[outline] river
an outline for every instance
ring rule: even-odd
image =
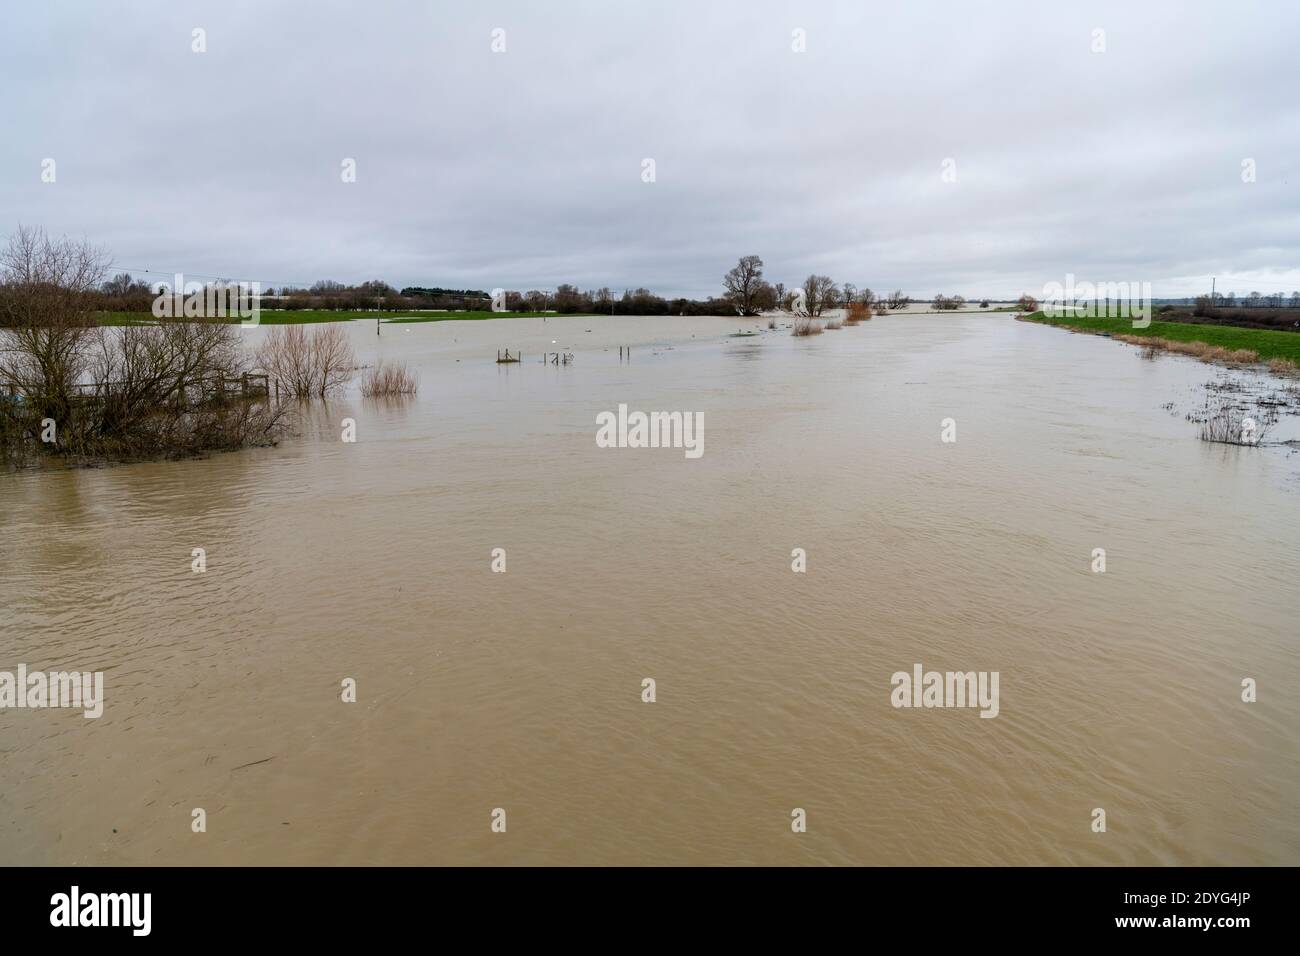
[[[402,358],[420,373],[420,394],[405,402],[363,400],[354,392],[310,407],[280,446],[185,461],[0,476],[0,668],[103,670],[106,706],[99,720],[68,710],[0,710],[0,864],[1300,864],[1300,455],[1292,445],[1250,448],[1205,444],[1183,414],[1225,370],[996,315],[893,315],[807,339],[737,319],[578,317],[349,326],[361,359]],[[891,674],[924,669],[999,672],[1000,712],[892,707]],[[705,451],[597,447],[596,416],[619,408],[703,413]],[[572,365],[541,365],[543,351],[573,352]],[[497,366],[494,352],[509,347],[523,362]],[[1258,701],[1242,701],[1244,678],[1258,681]],[[792,572],[792,551],[804,548],[808,570]],[[806,833],[791,832],[794,809],[806,811]],[[343,418],[355,420],[356,442],[341,441]],[[506,573],[492,571],[494,549],[505,550]],[[205,810],[206,832],[193,832],[194,808]]]

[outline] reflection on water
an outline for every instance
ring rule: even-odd
[[[60,711],[0,711],[0,863],[1069,863],[1294,864],[1300,861],[1297,652],[1300,461],[1290,449],[1210,446],[1166,403],[1187,401],[1218,372],[1185,358],[1142,361],[1136,349],[996,316],[897,316],[801,340],[782,331],[731,340],[742,319],[548,318],[354,327],[361,358],[397,357],[419,369],[420,395],[398,404],[345,397],[309,408],[292,439],[273,447],[195,461],[0,477],[0,669],[104,669],[107,706],[99,721]],[[890,707],[890,674],[914,666],[1000,672],[1000,715]],[[704,412],[707,453],[595,447],[595,415],[618,407]],[[540,364],[543,351],[574,351],[569,367]],[[1259,680],[1259,702],[1240,702],[1242,677]],[[208,833],[190,832],[192,808],[207,809]],[[791,573],[791,549],[807,549],[808,573]],[[508,810],[508,833],[489,831],[494,807]],[[807,810],[808,833],[790,833],[793,807]],[[1107,810],[1108,833],[1091,833],[1092,808]],[[524,363],[498,367],[494,349],[509,347]],[[506,549],[508,573],[490,572],[492,549]],[[207,573],[191,573],[191,549],[206,549]],[[339,701],[345,677],[357,680],[358,703]],[[339,441],[344,417],[357,421],[357,443]],[[642,678],[656,679],[657,702],[641,703]],[[939,442],[945,417],[956,419],[957,442]],[[1089,571],[1096,547],[1107,550],[1106,574]]]

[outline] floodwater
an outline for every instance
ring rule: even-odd
[[[403,404],[347,396],[313,408],[280,446],[192,461],[0,476],[0,670],[103,670],[106,702],[100,720],[67,710],[0,710],[0,864],[1300,864],[1300,582],[1300,454],[1287,445],[1247,448],[1202,443],[1183,413],[1222,371],[1179,356],[1143,362],[1137,349],[997,315],[892,316],[802,340],[782,331],[728,338],[749,319],[563,318],[350,326],[361,359],[402,357],[420,372],[420,395]],[[999,672],[1000,712],[891,707],[891,674],[924,669]],[[703,412],[705,451],[596,447],[596,416],[623,403],[632,410]],[[542,351],[574,352],[570,366],[541,365]],[[496,349],[522,350],[520,365],[496,366]],[[1258,681],[1258,701],[1242,702],[1242,679]],[[806,549],[807,572],[792,572],[792,549]],[[343,418],[356,420],[356,442],[340,441]],[[207,571],[192,572],[192,549],[206,549]],[[940,441],[943,419],[955,419],[956,442]],[[806,811],[807,832],[792,833],[793,809]],[[490,570],[495,548],[506,550],[506,573]],[[357,702],[341,701],[344,679],[356,680]],[[1093,549],[1106,549],[1106,572],[1093,573]],[[206,811],[206,833],[192,832],[193,809]],[[1106,811],[1106,833],[1093,832],[1094,807]],[[643,679],[655,680],[655,702],[642,702]]]

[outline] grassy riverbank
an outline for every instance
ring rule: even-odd
[[[1040,311],[1022,317],[1022,320],[1055,326],[1073,331],[1107,335],[1126,341],[1194,355],[1210,361],[1271,362],[1281,367],[1281,362],[1300,367],[1300,333],[1152,320],[1147,328],[1134,328],[1131,319],[1078,316],[1050,317]]]

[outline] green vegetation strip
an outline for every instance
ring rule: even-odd
[[[1131,319],[1076,316],[1049,317],[1040,311],[1023,317],[1027,321],[1101,334],[1124,335],[1161,338],[1181,342],[1198,342],[1231,350],[1246,349],[1254,351],[1265,361],[1275,358],[1285,359],[1300,365],[1300,333],[1199,324],[1164,322],[1153,319],[1147,328],[1134,328]]]

